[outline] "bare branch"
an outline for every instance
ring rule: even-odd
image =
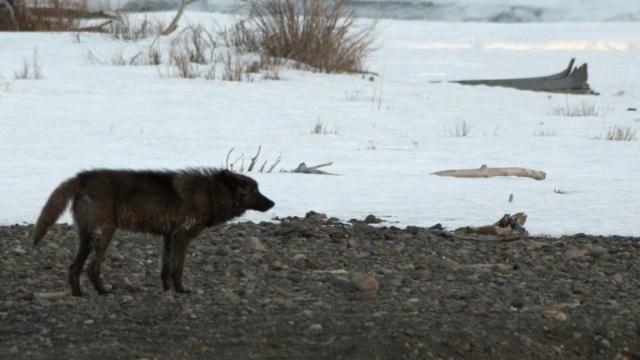
[[[253,169],[260,153],[261,148],[261,144],[258,149],[257,153],[251,160],[251,162],[248,168],[247,172],[251,172]]]
[[[172,33],[177,29],[178,25],[178,23],[185,10],[188,5],[198,0],[182,0],[182,4],[178,12],[175,17],[169,25],[166,30],[163,31],[161,35],[166,36]]]
[[[281,156],[278,156],[278,157],[272,166],[269,168],[268,173],[271,173],[275,167],[281,160]]]
[[[225,167],[227,169],[229,169],[229,158],[231,153],[234,149],[235,148],[231,148],[228,153],[226,158]]]

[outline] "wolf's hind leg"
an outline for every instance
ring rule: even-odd
[[[100,268],[105,256],[108,247],[115,231],[112,227],[105,226],[103,227],[99,227],[93,231],[93,235],[94,239],[93,248],[95,252],[88,265],[87,272],[89,278],[94,287],[101,295],[109,293],[102,284],[100,277]]]
[[[82,294],[80,288],[80,275],[87,258],[92,250],[92,233],[84,229],[79,229],[79,245],[74,262],[69,267],[68,280],[71,287],[73,296],[81,296]]]

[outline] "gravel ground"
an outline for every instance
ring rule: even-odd
[[[535,237],[509,242],[465,239],[435,229],[370,225],[362,221],[345,222],[311,212],[304,218],[290,217],[271,223],[234,223],[207,230],[191,243],[183,281],[194,292],[176,296],[161,291],[159,272],[161,240],[152,236],[117,232],[102,268],[102,278],[116,293],[99,297],[84,274],[82,278],[84,296],[76,299],[68,295],[67,268],[73,259],[77,236],[74,226],[56,225],[36,249],[32,249],[32,225],[0,227],[0,267],[3,276],[0,291],[0,359],[302,359],[459,359],[640,359],[640,238],[591,236],[583,234],[559,238]]]

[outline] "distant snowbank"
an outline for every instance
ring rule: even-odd
[[[363,17],[381,17],[391,19],[460,22],[470,21],[475,22],[496,22],[509,23],[532,22],[617,22],[640,21],[640,1],[630,0],[568,0],[564,1],[550,0],[353,0],[356,14]],[[237,13],[234,0],[200,0],[190,6],[193,10],[226,13]],[[153,3],[166,5],[168,2],[180,0],[131,0],[137,4],[148,4]]]

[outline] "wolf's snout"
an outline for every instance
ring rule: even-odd
[[[258,211],[265,212],[274,207],[275,203],[271,200],[263,195],[260,194],[256,202],[256,205],[254,209]]]

